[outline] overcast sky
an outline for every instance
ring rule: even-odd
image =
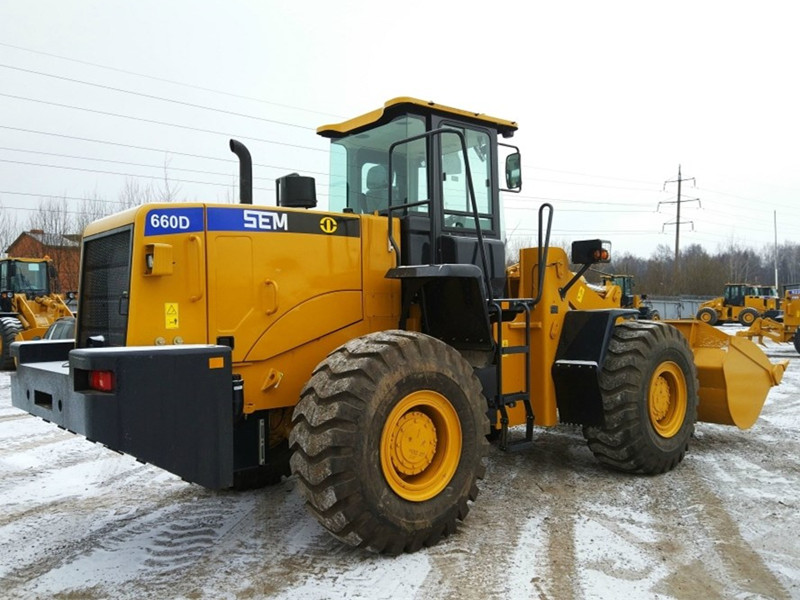
[[[685,181],[682,199],[700,198],[682,205],[681,247],[697,242],[713,252],[730,243],[761,249],[772,246],[776,213],[778,242],[800,241],[800,10],[794,2],[539,2],[398,2],[309,0],[292,2],[250,1],[0,1],[0,205],[16,211],[23,224],[44,196],[117,198],[127,180],[158,184],[166,168],[171,184],[185,200],[216,202],[236,195],[237,162],[226,146],[230,136],[245,142],[253,154],[256,204],[273,203],[275,177],[291,172],[316,176],[321,207],[327,205],[327,141],[315,134],[315,127],[373,110],[392,97],[409,95],[519,122],[516,140],[523,154],[523,192],[506,201],[506,232],[516,238],[533,235],[538,204],[547,199],[555,206],[554,237],[558,242],[594,236],[612,240],[614,251],[650,256],[660,244],[674,249],[676,183],[680,163]],[[79,200],[68,200],[71,210],[79,210]]]

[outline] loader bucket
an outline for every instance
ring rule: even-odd
[[[758,418],[770,387],[778,385],[788,364],[788,360],[773,364],[755,343],[740,337],[730,336],[707,324],[694,320],[670,320],[670,324],[676,327],[688,341],[692,349],[698,373],[699,387],[698,421],[732,425],[745,429],[751,427]]]

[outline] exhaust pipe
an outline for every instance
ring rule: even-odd
[[[252,175],[252,163],[251,156],[245,145],[235,139],[231,139],[229,144],[230,150],[238,156],[240,164],[240,204],[245,204],[252,205],[253,192]]]

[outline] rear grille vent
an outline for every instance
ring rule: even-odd
[[[128,317],[128,300],[130,277],[131,247],[131,227],[110,234],[84,240],[78,318],[77,347],[88,347],[88,338],[102,336],[105,340],[105,346],[121,346],[125,344]]]

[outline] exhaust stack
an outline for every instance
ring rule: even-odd
[[[239,159],[240,167],[240,204],[245,204],[252,205],[253,194],[252,173],[252,163],[251,156],[245,145],[235,139],[231,139],[229,145],[232,152],[236,154]]]

